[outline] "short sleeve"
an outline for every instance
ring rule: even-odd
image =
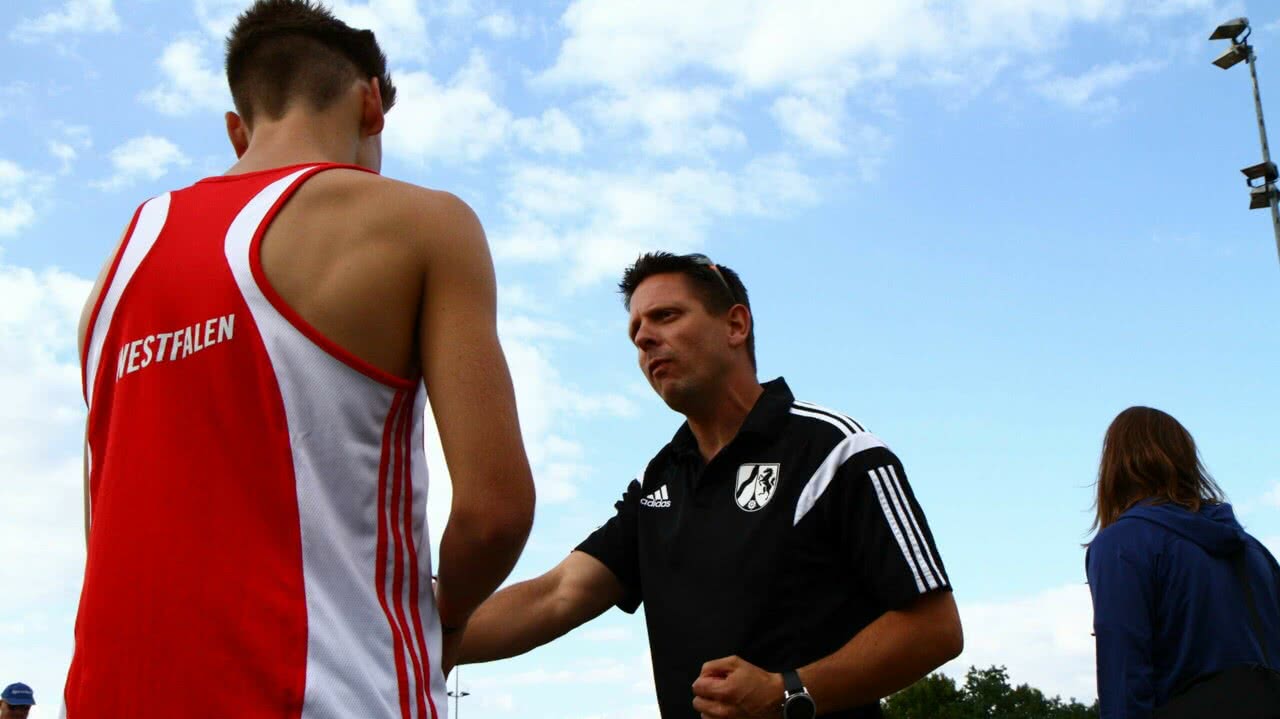
[[[902,462],[885,447],[874,447],[853,455],[839,468],[833,482],[814,507],[826,533],[836,543],[838,551],[861,585],[869,588],[882,612],[902,608],[921,595],[940,590],[951,590],[951,585],[926,518],[910,486]]]
[[[634,613],[641,603],[641,587],[638,558],[638,546],[637,523],[641,486],[640,480],[632,480],[622,498],[615,505],[616,514],[578,545],[576,549],[592,556],[604,564],[616,577],[624,589],[624,595],[616,606],[628,613]]]

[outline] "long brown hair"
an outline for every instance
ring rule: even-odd
[[[1203,465],[1191,434],[1176,419],[1164,412],[1150,407],[1135,406],[1122,411],[1112,422],[1105,435],[1097,483],[1096,514],[1091,531],[1104,529],[1117,520],[1121,514],[1139,502],[1149,499],[1158,504],[1173,503],[1197,512],[1204,503],[1215,504],[1225,501],[1225,495]]]

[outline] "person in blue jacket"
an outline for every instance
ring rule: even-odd
[[[1196,678],[1240,664],[1263,664],[1280,668],[1280,589],[1275,561],[1261,543],[1242,529],[1222,491],[1203,466],[1190,433],[1172,416],[1149,407],[1132,407],[1119,414],[1106,432],[1097,485],[1095,536],[1086,554],[1087,574],[1094,607],[1099,704],[1101,719],[1145,719]],[[1243,552],[1266,649],[1254,640],[1244,593],[1234,575],[1233,558]]]

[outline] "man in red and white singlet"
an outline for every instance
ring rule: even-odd
[[[170,717],[439,719],[446,716],[444,681],[467,618],[512,569],[530,529],[534,497],[507,365],[497,340],[494,272],[483,231],[473,212],[456,197],[380,177],[380,133],[395,92],[372,32],[353,30],[308,0],[260,0],[240,17],[228,40],[227,72],[237,112],[227,114],[228,133],[239,160],[227,173],[151,199],[138,209],[90,297],[80,330],[88,418],[86,457],[88,559],[65,698],[67,717]],[[453,506],[440,548],[436,592],[424,510],[427,488],[422,417],[429,396],[453,483]]]

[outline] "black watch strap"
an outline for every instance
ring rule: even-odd
[[[796,670],[785,670],[781,675],[784,683],[784,687],[786,695],[795,694],[806,691]]]

